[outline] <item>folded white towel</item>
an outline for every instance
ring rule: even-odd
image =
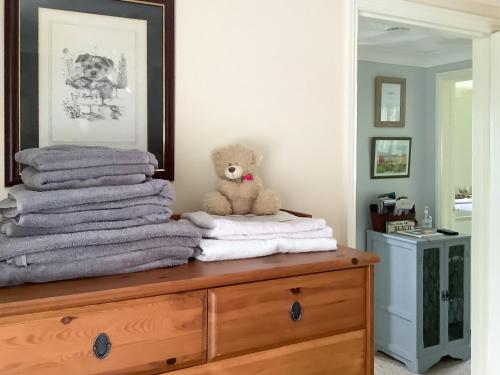
[[[277,253],[295,253],[321,251],[329,251],[337,249],[337,241],[332,238],[302,239],[281,238],[268,240],[224,240],[202,239],[199,246],[202,251],[196,258],[203,262],[237,259],[252,258],[270,255]]]
[[[186,213],[181,216],[190,221],[201,229],[204,238],[209,238],[222,239],[226,236],[260,234],[281,234],[292,233],[325,229],[326,223],[324,219],[303,218],[281,211],[274,215],[257,216],[253,215],[237,215],[223,216],[211,215],[205,212],[199,211],[198,212]]]
[[[283,238],[298,239],[306,239],[329,238],[333,238],[333,229],[327,225],[326,227],[322,229],[303,231],[296,232],[290,233],[266,233],[244,234],[227,235],[219,236],[218,239],[225,240],[266,240]]]

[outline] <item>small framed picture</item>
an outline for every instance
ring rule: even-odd
[[[411,138],[403,137],[392,137],[380,138],[372,138],[371,149],[371,179],[392,178],[408,178],[410,175],[411,149]]]
[[[405,115],[406,93],[406,80],[403,78],[381,77],[376,77],[375,82],[375,127],[405,127]]]

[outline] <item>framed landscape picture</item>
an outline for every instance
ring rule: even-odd
[[[411,151],[411,138],[401,137],[395,137],[379,138],[372,138],[371,147],[371,179],[392,178],[408,178],[410,175]]]
[[[375,127],[405,127],[406,94],[406,79],[402,78],[384,77],[376,77],[375,82]]]
[[[15,152],[27,148],[66,144],[95,145],[149,151],[157,157],[160,165],[154,177],[174,179],[174,126],[173,122],[174,94],[174,15],[173,0],[13,0],[5,2],[5,117],[6,137],[5,142],[6,186],[20,182],[20,170],[14,159]]]

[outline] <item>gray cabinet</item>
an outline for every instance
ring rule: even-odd
[[[453,236],[438,236],[427,239],[420,239],[402,235],[367,231],[367,250],[380,256],[381,260],[375,270],[375,350],[381,351],[405,363],[412,372],[424,372],[446,355],[465,360],[470,358],[470,236],[463,235]]]

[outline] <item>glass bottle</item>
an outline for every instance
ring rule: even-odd
[[[429,214],[429,210],[428,206],[425,206],[424,213],[424,215],[422,219],[421,226],[423,228],[432,228],[432,218]]]

